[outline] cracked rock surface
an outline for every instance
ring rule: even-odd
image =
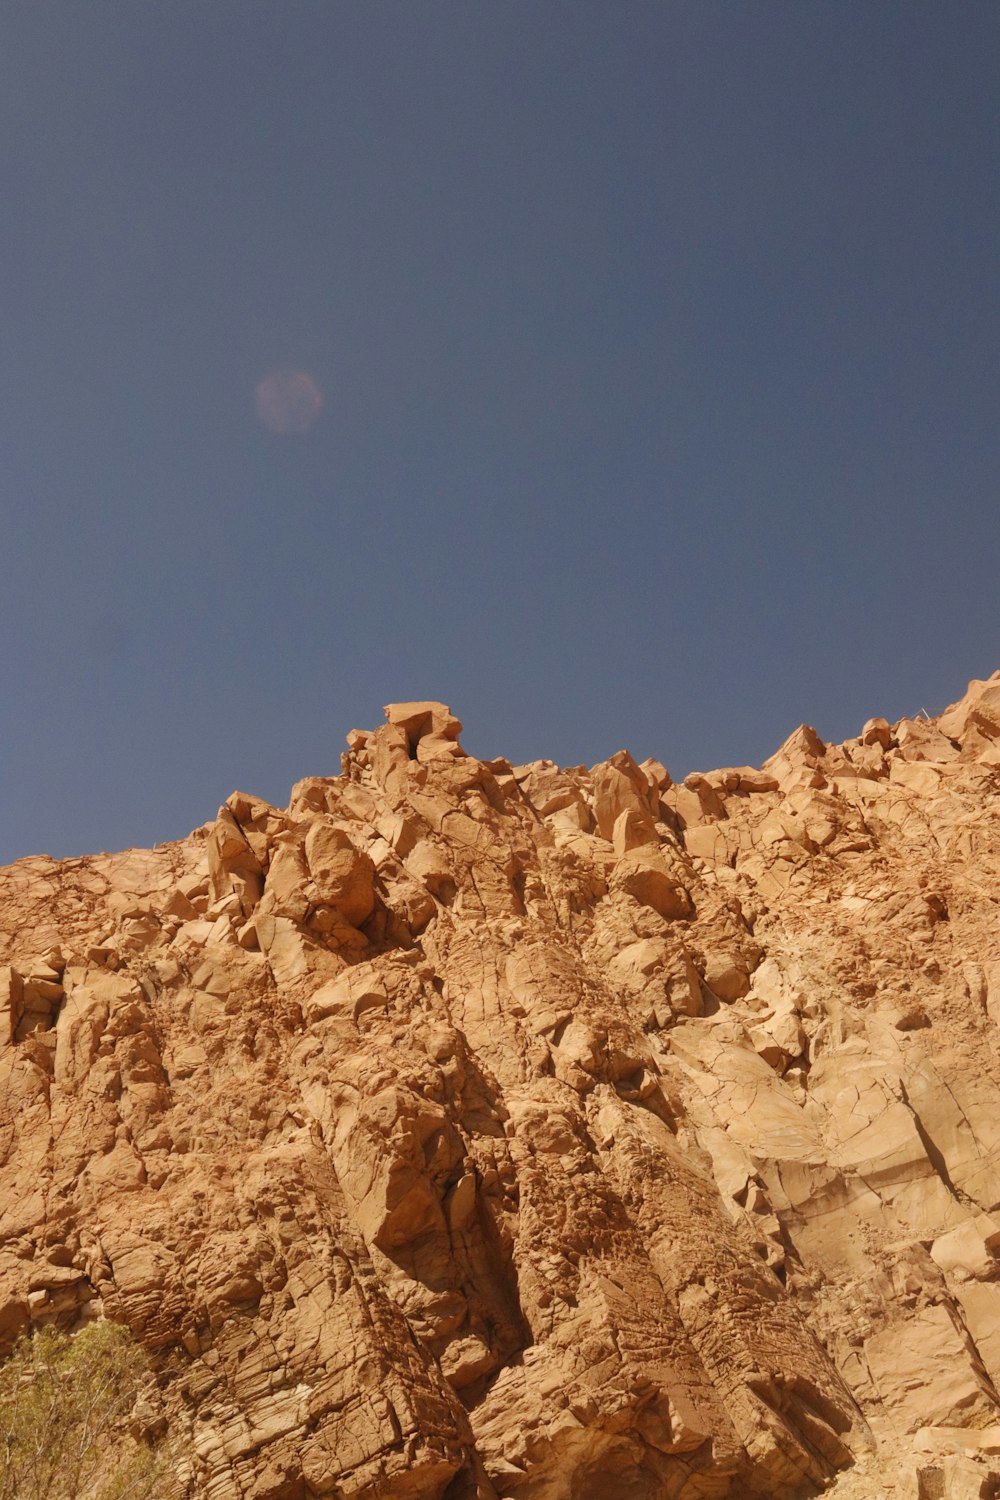
[[[175,1478],[175,1500],[715,1500],[836,1494],[860,1500],[994,1495],[1000,1464],[1000,672],[934,720],[868,721],[857,738],[834,746],[803,725],[762,768],[727,768],[673,782],[663,764],[620,753],[592,769],[472,759],[451,710],[438,703],[390,704],[381,729],[351,732],[340,775],[298,782],[286,810],[234,792],[212,822],[176,844],[59,862],[37,856],[0,871],[0,1355],[28,1327],[105,1315],[127,1323],[149,1351],[186,1458]]]

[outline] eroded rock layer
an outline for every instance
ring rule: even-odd
[[[235,792],[212,823],[172,846],[66,861],[26,859],[0,873],[0,1347],[32,1324],[106,1315],[128,1323],[154,1356],[172,1429],[186,1453],[176,1495],[245,1500],[712,1500],[813,1495],[843,1470],[844,1494],[873,1495],[884,1452],[935,1495],[988,1487],[1000,1416],[1000,821],[1000,673],[935,720],[870,721],[856,740],[829,746],[803,725],[762,769],[730,768],[673,782],[662,764],[619,754],[591,769],[475,760],[460,748],[460,723],[439,703],[391,705],[380,729],[350,734],[341,776],[300,781],[285,811]]]

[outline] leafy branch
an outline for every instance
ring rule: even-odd
[[[160,1453],[131,1435],[130,1421],[150,1377],[145,1354],[126,1329],[111,1322],[97,1322],[72,1337],[49,1327],[21,1338],[0,1370],[0,1500],[133,1500],[155,1500],[165,1472]]]

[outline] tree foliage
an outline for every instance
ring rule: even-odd
[[[163,1468],[151,1447],[132,1438],[128,1424],[147,1379],[148,1369],[144,1352],[123,1326],[97,1321],[73,1337],[49,1328],[21,1338],[0,1370],[0,1500],[131,1500],[154,1500]]]

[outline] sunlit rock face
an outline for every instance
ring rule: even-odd
[[[884,1481],[943,1496],[980,1494],[1000,1447],[1000,1069],[1000,673],[934,720],[868,721],[857,739],[830,746],[804,725],[763,768],[729,768],[673,782],[663,764],[620,754],[589,771],[466,756],[457,719],[440,703],[391,704],[381,729],[351,732],[340,775],[298,782],[286,810],[234,792],[213,822],[173,846],[62,862],[30,858],[0,872],[0,1344],[32,1325],[105,1315],[126,1322],[151,1352],[186,1460],[174,1481],[178,1497],[260,1500],[692,1500],[836,1493],[871,1500]]]

